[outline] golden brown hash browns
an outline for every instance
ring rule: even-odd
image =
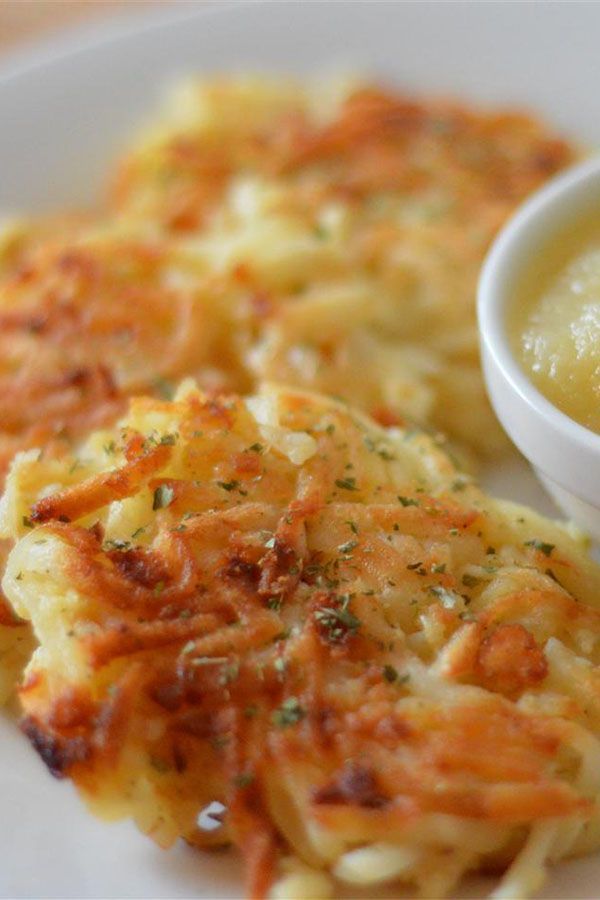
[[[529,116],[475,110],[463,105],[413,97],[366,85],[336,87],[321,80],[315,89],[276,79],[244,78],[190,82],[177,92],[155,127],[120,163],[110,207],[100,217],[72,215],[20,222],[0,234],[0,485],[14,451],[40,445],[49,454],[116,419],[133,393],[168,393],[170,382],[191,374],[207,389],[246,392],[265,378],[342,396],[387,425],[410,422],[449,433],[454,440],[484,454],[499,449],[505,440],[489,409],[479,371],[474,306],[475,283],[481,258],[497,229],[523,197],[574,158],[574,150]],[[0,702],[10,690],[30,641],[0,597]]]
[[[503,446],[503,436],[489,408],[480,375],[475,315],[475,287],[481,261],[496,232],[524,197],[575,158],[575,150],[532,117],[512,111],[484,111],[460,104],[359,84],[335,91],[322,80],[312,88],[279,80],[243,78],[188,82],[174,95],[163,116],[122,162],[114,191],[114,208],[125,220],[140,224],[149,220],[180,239],[192,258],[227,274],[233,286],[243,285],[255,309],[255,338],[241,362],[253,378],[278,381],[343,397],[387,425],[409,421],[444,431],[481,453],[491,453]]]
[[[192,374],[207,388],[247,390],[264,378],[312,387],[347,398],[387,425],[416,420],[484,449],[497,445],[499,431],[491,426],[478,369],[473,299],[477,268],[492,235],[522,197],[573,158],[573,151],[528,116],[475,112],[455,104],[414,100],[373,88],[357,88],[335,103],[315,108],[308,89],[257,79],[192,83],[171,106],[172,121],[122,161],[116,208],[97,221],[72,216],[17,225],[0,238],[0,474],[17,449],[78,438],[116,418],[131,393],[154,392],[168,381]],[[185,222],[172,209],[186,207]]]
[[[94,429],[113,422],[125,410],[127,397],[134,393],[162,393],[172,380],[190,374],[210,380],[210,366],[218,359],[214,348],[219,332],[219,317],[211,315],[210,305],[200,286],[178,277],[177,266],[168,245],[112,235],[108,228],[105,233],[79,235],[67,242],[47,240],[23,255],[0,285],[0,471],[4,472],[16,450],[43,445],[46,452],[86,436]],[[216,383],[220,389],[226,384],[220,376]]]
[[[108,819],[129,816],[163,847],[182,837],[201,848],[233,842],[245,859],[250,897],[328,896],[331,878],[368,887],[387,880],[413,884],[423,896],[441,897],[469,870],[510,866],[502,896],[525,896],[539,880],[545,859],[583,852],[600,844],[597,798],[600,790],[599,571],[574,533],[521,507],[491,500],[458,471],[431,438],[419,433],[382,429],[344,405],[314,394],[272,387],[249,399],[208,397],[186,383],[173,402],[138,397],[118,426],[92,435],[77,454],[54,458],[29,450],[13,462],[1,511],[3,535],[15,541],[3,585],[18,614],[32,622],[40,646],[30,661],[20,693],[24,730],[53,774],[72,778],[93,810]]]
[[[108,227],[56,227],[56,236],[41,226],[4,236],[4,274],[0,281],[0,487],[14,452],[29,447],[42,447],[50,457],[95,429],[113,423],[126,409],[127,398],[134,393],[170,393],[172,381],[193,373],[207,388],[243,387],[230,360],[230,334],[224,330],[222,318],[212,312],[222,292],[218,285],[184,278],[167,243],[117,235]],[[11,693],[24,654],[32,649],[27,632],[0,597],[0,702]],[[0,543],[2,569],[8,548]]]

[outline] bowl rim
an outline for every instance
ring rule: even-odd
[[[481,349],[489,355],[511,388],[532,412],[543,419],[545,425],[585,450],[600,454],[600,435],[575,420],[556,406],[535,386],[517,360],[512,350],[506,324],[506,315],[509,298],[507,283],[515,270],[527,265],[517,257],[529,233],[534,233],[533,244],[548,242],[548,236],[536,239],[535,232],[544,220],[552,223],[550,227],[558,227],[577,215],[563,216],[567,201],[575,194],[581,194],[590,182],[597,182],[600,193],[600,153],[591,158],[576,164],[550,181],[525,202],[509,220],[493,243],[485,259],[479,276],[477,292],[477,317]]]

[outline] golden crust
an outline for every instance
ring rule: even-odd
[[[345,397],[387,425],[414,420],[486,450],[499,442],[479,377],[473,304],[476,273],[490,239],[520,199],[572,159],[575,151],[526,115],[481,113],[456,104],[413,98],[362,86],[317,116],[307,89],[263,80],[240,79],[192,84],[185,111],[164,127],[123,160],[116,203],[105,221],[73,216],[16,224],[0,232],[0,476],[17,450],[44,445],[46,453],[116,419],[133,393],[159,393],[166,383],[191,374],[206,388],[246,391],[260,380],[276,380]]]
[[[394,876],[441,896],[466,870],[511,861],[533,825],[594,822],[600,781],[590,768],[600,727],[600,695],[594,665],[600,653],[599,571],[568,531],[521,509],[488,500],[425,435],[384,431],[343,405],[312,394],[272,388],[249,400],[209,398],[186,386],[174,403],[136,399],[119,428],[92,437],[77,460],[16,459],[3,503],[3,528],[17,539],[3,585],[17,612],[32,621],[40,646],[28,667],[21,693],[25,730],[53,774],[72,777],[93,809],[108,817],[130,816],[163,846],[180,836],[203,847],[232,840],[246,858],[250,895],[264,896],[277,873],[282,849],[347,880],[373,884],[382,876],[364,854],[413,860]],[[202,810],[213,801],[223,804],[223,815],[207,822]],[[51,481],[55,492],[40,499],[40,491]]]
[[[16,226],[0,240],[0,480],[15,451],[43,445],[43,458],[19,457],[3,501],[4,537],[17,542],[5,581],[15,610],[0,597],[0,700],[34,647],[27,618],[40,640],[22,689],[25,730],[54,773],[71,775],[95,808],[110,816],[131,815],[163,845],[181,835],[203,847],[232,838],[246,856],[251,891],[266,892],[284,844],[305,862],[289,876],[306,885],[306,865],[330,867],[345,880],[366,878],[355,847],[391,840],[391,848],[368,848],[371,879],[382,854],[423,890],[439,896],[467,867],[509,861],[523,843],[519,827],[551,815],[587,817],[593,791],[576,780],[569,726],[596,727],[596,681],[576,660],[594,657],[598,624],[590,591],[597,574],[565,535],[543,522],[514,526],[521,514],[491,504],[463,480],[433,443],[416,435],[399,443],[340,407],[302,393],[275,393],[276,421],[256,421],[239,400],[135,401],[124,430],[93,436],[77,457],[64,462],[69,445],[114,422],[135,393],[160,394],[168,382],[193,374],[208,391],[248,390],[265,377],[345,396],[388,426],[415,420],[488,453],[501,444],[479,377],[473,305],[476,270],[493,235],[523,197],[574,158],[574,150],[527,116],[479,113],[462,106],[361,87],[325,110],[297,86],[242,80],[191,86],[187,108],[122,162],[108,221],[69,217]],[[424,853],[417,836],[430,817],[451,815],[473,857],[441,836]],[[197,828],[198,809],[212,798],[227,804],[225,823],[211,832]],[[347,435],[350,449],[313,425],[324,418]],[[465,831],[472,822],[503,826],[491,835]],[[575,669],[581,693],[568,692],[565,673]],[[553,555],[521,545],[533,533]]]
[[[224,344],[222,320],[209,312],[206,284],[180,272],[172,250],[166,242],[122,234],[113,226],[77,221],[15,225],[0,243],[0,486],[14,452],[31,447],[44,447],[45,455],[56,455],[97,428],[113,423],[125,410],[128,397],[135,393],[164,394],[184,375],[195,374],[205,385],[222,388],[231,384],[242,387]],[[0,598],[1,643],[32,644]],[[15,651],[1,655],[0,703],[4,700],[18,676],[17,665],[23,655]],[[218,284],[210,290],[210,304],[218,302],[220,294]],[[0,543],[1,568],[9,548]]]
[[[210,342],[219,326],[210,322],[204,297],[197,284],[177,284],[169,275],[174,265],[172,253],[166,244],[122,236],[110,229],[79,232],[68,241],[47,239],[39,247],[34,239],[0,284],[0,472],[4,470],[17,449],[44,445],[47,453],[54,445],[85,437],[91,430],[112,422],[125,410],[127,396],[139,392],[160,393],[168,382],[188,374],[200,375],[210,364]]]
[[[378,192],[406,192],[419,196],[432,186],[451,185],[455,190],[461,218],[484,211],[488,217],[501,219],[505,210],[570,161],[573,152],[566,142],[547,132],[528,115],[511,112],[480,113],[463,104],[431,99],[421,99],[373,86],[362,86],[350,92],[333,117],[325,123],[314,118],[301,91],[286,97],[284,88],[269,114],[231,123],[217,105],[233,110],[243,101],[244,81],[225,80],[189,86],[198,93],[187,118],[159,132],[158,144],[140,147],[123,160],[115,188],[115,203],[118,209],[143,208],[145,214],[174,230],[196,230],[222,200],[228,181],[240,170],[292,175],[327,165],[326,177],[298,195],[307,203],[340,196],[361,200]],[[204,102],[215,103],[215,120],[209,123],[193,120]],[[260,81],[253,86],[258,96],[269,84]]]
[[[191,256],[216,260],[233,286],[246,291],[255,340],[243,353],[242,361],[252,377],[296,385],[345,398],[386,425],[410,422],[445,432],[482,454],[490,454],[506,445],[488,405],[480,376],[474,304],[479,267],[493,236],[523,198],[575,158],[575,149],[530,117],[513,111],[487,112],[435,98],[422,99],[368,85],[355,85],[324,111],[307,87],[252,79],[220,80],[185,85],[154,129],[122,162],[114,193],[116,212],[128,221],[149,220],[189,243]]]
[[[323,114],[311,107],[309,90],[262,80],[240,79],[192,84],[185,113],[162,128],[123,161],[116,204],[103,221],[73,216],[16,224],[0,232],[0,477],[16,450],[43,445],[47,453],[117,419],[131,394],[159,393],[167,382],[193,375],[206,388],[246,391],[261,380],[275,380],[342,396],[387,425],[413,420],[483,449],[498,442],[479,376],[473,303],[475,281],[482,256],[499,225],[525,195],[573,159],[574,150],[527,116],[479,112],[457,104],[416,99],[370,87],[357,88]]]

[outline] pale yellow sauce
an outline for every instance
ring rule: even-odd
[[[588,222],[564,234],[536,260],[514,303],[509,323],[513,350],[531,380],[552,403],[573,419],[600,434],[600,225]]]

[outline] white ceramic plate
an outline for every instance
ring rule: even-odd
[[[208,10],[190,3],[180,14],[119,22],[13,58],[0,74],[0,211],[39,210],[87,203],[102,184],[104,173],[131,129],[150,112],[162,85],[183,73],[246,70],[310,73],[343,69],[362,70],[411,90],[448,94],[478,101],[529,107],[548,117],[554,124],[587,143],[600,143],[599,53],[600,4],[505,2],[285,2],[232,5],[222,2]],[[202,855],[182,846],[164,854],[127,823],[106,826],[89,817],[69,784],[53,781],[13,724],[0,718],[0,896],[6,898],[221,898],[242,896],[239,864],[232,855]],[[598,898],[600,881],[600,856],[560,866],[544,890],[545,898]],[[552,512],[550,503],[525,465],[511,464],[500,471],[486,472],[485,483],[498,493]],[[460,894],[479,897],[486,886],[479,881]]]

